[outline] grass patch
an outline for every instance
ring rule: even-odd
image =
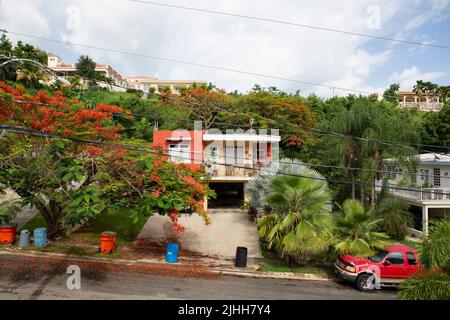
[[[34,217],[25,224],[21,229],[22,230],[29,230],[31,233],[32,234],[34,229],[42,227],[47,227],[44,219],[42,214],[39,212],[37,213],[36,213]]]
[[[98,244],[100,232],[108,231],[112,231],[116,232],[118,236],[117,243],[120,244],[128,244],[133,242],[148,219],[147,217],[140,217],[136,224],[133,224],[132,217],[133,211],[125,209],[117,210],[107,213],[102,214],[94,220],[89,222],[77,231],[67,237],[71,240],[86,242],[92,244]]]
[[[97,218],[89,222],[81,228],[67,237],[68,240],[71,240],[83,242],[95,245],[99,243],[99,236],[102,231],[115,231],[118,235],[117,244],[128,244],[133,242],[141,230],[148,218],[146,217],[140,217],[136,224],[133,224],[132,217],[133,211],[126,209],[121,210],[117,210],[99,215]],[[38,213],[21,229],[27,229],[32,233],[35,228],[42,227],[46,227],[46,224],[42,214]]]
[[[260,269],[264,272],[286,272],[301,273],[305,273],[317,275],[326,275],[326,273],[324,269],[316,267],[305,266],[301,266],[291,267],[287,265],[283,264],[273,263],[268,263],[261,265]]]

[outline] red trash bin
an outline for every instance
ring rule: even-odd
[[[100,234],[100,251],[103,253],[111,253],[116,250],[116,245],[117,233],[109,231],[105,231]]]

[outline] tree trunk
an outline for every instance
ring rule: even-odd
[[[355,181],[355,175],[353,169],[351,172],[351,178],[352,184],[351,189],[352,187],[351,192],[352,200],[355,201],[356,199],[356,193],[355,188],[356,190]]]
[[[47,237],[50,239],[54,238],[60,234],[61,233],[60,222],[61,214],[61,210],[58,205],[54,201],[50,201],[48,208],[44,206],[37,206],[38,209],[43,216],[46,223],[47,231]]]
[[[371,191],[371,208],[373,212],[373,215],[375,212],[376,195],[375,185],[376,183],[376,178],[375,176],[372,182]]]
[[[364,206],[365,200],[365,196],[364,183],[361,179],[360,181],[360,201],[362,206]]]

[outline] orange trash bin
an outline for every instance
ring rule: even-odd
[[[16,235],[17,224],[3,224],[5,225],[0,225],[0,244],[5,244],[9,245],[13,244],[15,239]]]
[[[111,253],[116,250],[116,245],[117,233],[109,231],[105,231],[100,234],[100,251],[103,253]]]

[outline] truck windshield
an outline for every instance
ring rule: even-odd
[[[388,253],[388,251],[383,250],[379,250],[374,256],[368,257],[369,260],[375,262],[380,262]]]

